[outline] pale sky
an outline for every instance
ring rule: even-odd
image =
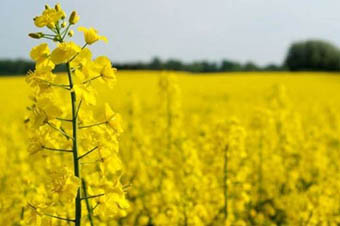
[[[96,55],[107,55],[115,62],[121,62],[141,60],[149,60],[154,56],[158,56],[163,59],[176,58],[188,62],[195,60],[202,60],[219,61],[224,58],[245,62],[250,60],[261,65],[272,63],[281,63],[285,56],[288,47],[293,41],[309,39],[322,39],[330,41],[340,46],[340,0],[334,0],[68,0],[61,1],[23,0],[0,0],[0,58],[28,58],[30,49],[41,41],[28,38],[27,33],[40,30],[34,27],[32,18],[40,14],[46,3],[53,5],[58,1],[67,13],[77,9],[81,18],[79,25],[96,28],[109,39],[109,44],[99,43],[90,47]],[[76,41],[82,41],[81,36],[77,36]]]

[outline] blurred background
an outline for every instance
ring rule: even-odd
[[[340,16],[339,12],[340,2],[336,0],[302,0],[298,1],[286,0],[267,1],[263,0],[147,0],[141,1],[123,0],[109,1],[103,0],[47,1],[35,0],[33,4],[27,1],[18,2],[9,0],[2,0],[0,9],[1,17],[0,24],[2,32],[0,38],[0,74],[22,74],[29,69],[33,68],[33,63],[29,61],[29,50],[38,43],[31,40],[26,34],[39,30],[34,25],[32,19],[41,13],[42,5],[47,4],[53,5],[59,2],[68,14],[71,9],[76,9],[80,15],[81,19],[79,25],[93,26],[109,39],[109,44],[101,43],[96,44],[97,55],[106,55],[110,57],[114,65],[120,69],[165,69],[198,72],[276,70],[327,70],[336,71],[340,69],[340,59],[337,46],[340,45]],[[296,41],[301,43],[289,53],[289,49]],[[78,33],[75,40],[81,43],[82,38]],[[289,54],[293,55],[291,59],[286,59]],[[304,42],[309,40],[317,40],[313,42]]]

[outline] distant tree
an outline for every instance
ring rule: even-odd
[[[21,75],[26,74],[29,70],[33,70],[34,68],[34,64],[32,61],[28,61],[20,59],[16,60],[0,60],[0,74],[3,75]]]
[[[255,63],[251,62],[247,62],[244,66],[243,69],[246,71],[258,71],[259,69],[259,68]]]
[[[154,57],[151,62],[149,66],[150,66],[150,69],[155,70],[161,70],[163,66],[162,64],[162,60],[161,62],[160,58],[156,57]]]
[[[263,68],[264,71],[279,71],[283,70],[283,67],[279,65],[274,64],[271,64],[267,65],[264,67]]]
[[[212,63],[207,61],[201,61],[200,63],[202,66],[202,72],[216,72],[218,71],[218,67],[216,63]]]
[[[224,60],[221,62],[220,71],[224,72],[222,71],[240,71],[241,69],[241,64],[236,62],[227,60]]]
[[[179,60],[174,59],[170,59],[166,61],[164,65],[164,68],[168,70],[183,70],[183,63]]]
[[[203,65],[199,62],[194,62],[185,66],[185,70],[188,71],[196,73],[202,72],[203,70]]]
[[[290,47],[286,58],[284,63],[286,67],[290,70],[295,71],[307,70],[318,71],[336,71],[340,70],[340,53],[338,48],[332,44],[328,42],[316,40],[312,40],[308,41],[300,42],[293,43]]]

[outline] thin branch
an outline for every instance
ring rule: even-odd
[[[35,210],[39,215],[42,214],[46,216],[47,216],[61,220],[64,220],[70,222],[75,222],[75,220],[73,219],[66,218],[52,215],[44,213],[39,213],[39,212],[36,207],[31,204],[32,203],[27,203],[33,210],[34,208],[34,212]]]
[[[55,38],[43,37],[41,38],[43,38],[54,41],[56,41],[56,39]]]
[[[73,121],[70,119],[57,118],[59,117],[55,118],[60,121],[64,121],[71,122]]]
[[[75,118],[78,118],[79,111],[82,103],[82,99],[81,99],[78,105],[76,113]]]
[[[70,89],[69,85],[61,84],[53,83],[49,81],[43,79],[39,79],[38,77],[38,80],[45,83],[50,86],[53,86],[63,88],[67,90],[71,90]]]
[[[59,132],[63,135],[68,139],[72,139],[73,141],[73,138],[67,134],[62,130],[58,128],[51,124],[52,123],[47,122],[48,125],[52,128]]]
[[[101,75],[97,75],[99,76],[96,76],[82,82],[82,84],[85,84],[97,79],[103,76]]]
[[[55,37],[55,35],[53,34],[42,34],[45,36]]]
[[[98,195],[89,196],[81,198],[81,200],[83,200],[95,198],[100,197],[106,195],[104,194],[96,194]]]
[[[67,34],[69,29],[71,26],[71,25],[70,23],[64,31],[63,31],[61,35],[63,40],[64,40]]]
[[[71,222],[75,222],[75,220],[73,219],[66,218],[52,215],[44,213],[44,215],[48,216],[49,217],[56,218],[57,219],[66,221]]]
[[[100,204],[101,203],[96,203],[96,204],[92,209],[92,211],[96,209]]]
[[[73,56],[67,63],[69,63],[75,59],[80,53],[87,45],[87,43],[85,43],[81,49],[81,51],[80,51]]]
[[[78,161],[79,160],[84,157],[86,156],[97,149],[98,149],[98,146],[97,146],[93,148],[84,154],[78,157]]]
[[[73,152],[73,150],[61,149],[52,148],[48,147],[42,146],[42,148],[50,151],[63,152]]]
[[[25,208],[23,207],[22,206],[20,217],[21,220],[24,219]]]
[[[101,125],[109,123],[106,121],[102,122],[101,122],[89,125],[81,126],[79,126],[79,129],[90,128],[92,127]]]
[[[29,206],[33,209],[38,213],[39,213],[36,207],[32,205],[32,204],[28,202],[27,205],[28,203],[28,207]]]

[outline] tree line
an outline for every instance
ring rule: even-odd
[[[113,63],[113,66],[120,70],[164,70],[185,71],[197,73],[216,72],[239,72],[244,71],[248,72],[255,71],[334,71],[340,71],[340,51],[338,47],[326,41],[318,40],[307,40],[293,43],[289,48],[283,63],[279,65],[271,64],[264,66],[260,66],[251,61],[243,64],[235,61],[225,59],[220,62],[214,62],[202,60],[190,63],[185,63],[180,60],[176,59],[162,60],[155,56],[151,61],[147,62]],[[8,60],[0,60],[0,75],[20,75],[25,74],[30,70],[34,70],[34,62],[27,60],[20,59],[18,60]],[[57,67],[55,71],[60,72],[67,70],[62,67]]]
[[[223,60],[219,63],[212,62],[206,61],[199,61],[191,63],[183,63],[181,60],[171,59],[164,61],[157,57],[148,62],[113,63],[111,64],[119,70],[165,70],[182,71],[186,71],[195,73],[216,72],[224,72],[247,71],[275,71],[284,70],[281,66],[272,64],[264,67],[261,67],[252,62],[250,62],[243,64],[233,61],[227,60]],[[20,59],[18,60],[0,60],[0,75],[21,75],[26,73],[30,70],[34,70],[34,62],[27,60]],[[66,68],[58,67],[56,71],[61,72],[66,71]]]

